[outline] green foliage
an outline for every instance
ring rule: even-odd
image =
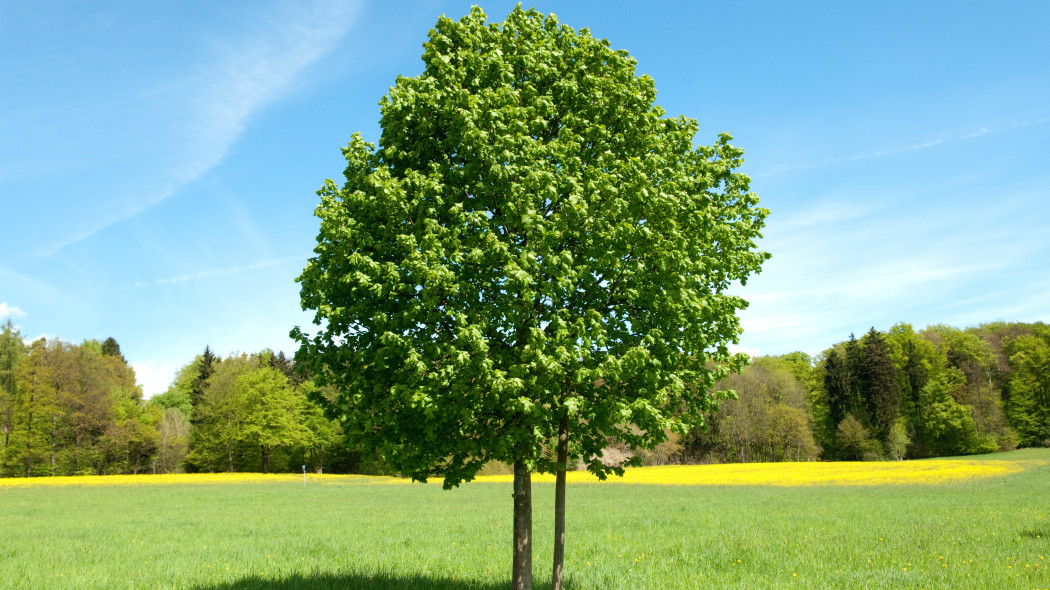
[[[928,447],[935,453],[941,455],[958,455],[994,451],[994,441],[991,441],[992,448],[988,448],[989,442],[979,435],[973,416],[973,410],[971,406],[958,403],[956,398],[961,397],[965,382],[965,375],[957,368],[949,368],[945,373],[929,381],[921,395],[922,404],[927,410],[925,429]]]
[[[267,473],[271,452],[278,447],[288,447],[306,444],[310,441],[310,433],[303,422],[306,398],[302,391],[291,387],[285,374],[275,368],[266,366],[258,368],[240,375],[237,380],[238,397],[245,405],[239,436],[242,440],[256,445],[260,448],[262,472]]]
[[[479,7],[458,22],[441,17],[424,46],[424,74],[400,78],[380,103],[382,132],[378,148],[355,133],[345,150],[345,184],[325,181],[316,215],[322,220],[315,254],[299,278],[303,308],[314,310],[318,334],[291,333],[302,344],[296,358],[309,364],[319,382],[340,387],[337,403],[349,435],[379,446],[390,465],[418,480],[441,476],[448,487],[470,479],[486,461],[520,462],[535,470],[552,471],[556,466],[542,453],[563,415],[568,417],[575,452],[600,476],[620,470],[598,460],[610,436],[638,449],[660,444],[667,429],[682,433],[701,420],[715,382],[745,362],[727,351],[741,331],[735,312],[747,302],[724,291],[737,280],[743,284],[768,256],[754,248],[766,215],[738,169],[743,154],[724,134],[711,146],[693,147],[698,124],[690,118],[664,118],[651,77],[636,75],[634,58],[589,35],[519,6],[501,24],[489,24]]]
[[[191,403],[194,408],[201,404],[204,390],[209,379],[215,370],[216,366],[220,361],[211,351],[210,346],[206,346],[202,354],[197,357],[195,361],[196,374],[191,386],[190,393]],[[190,413],[191,418],[196,419],[194,414]]]
[[[165,407],[160,410],[161,414],[157,427],[157,452],[153,462],[157,473],[178,473],[184,470],[184,462],[188,453],[190,438],[190,421],[183,411],[176,407]]]
[[[792,361],[774,357],[758,357],[738,375],[732,375],[719,384],[720,388],[731,389],[735,394],[735,399],[720,402],[718,409],[709,412],[706,421],[707,431],[694,430],[687,441],[689,455],[692,460],[714,460],[731,462],[805,460],[816,458],[818,451],[809,418],[806,389],[797,381]]]
[[[153,396],[150,400],[151,403],[163,409],[176,408],[182,412],[184,416],[191,417],[193,413],[193,401],[195,388],[200,374],[199,369],[200,355],[194,361],[180,368],[176,373],[172,382],[164,393]]]
[[[217,364],[214,372],[206,381],[198,402],[194,407],[194,420],[196,427],[193,431],[191,449],[187,458],[188,471],[235,471],[235,454],[239,465],[243,451],[240,447],[243,440],[242,429],[248,407],[243,398],[245,391],[236,384],[240,376],[261,367],[257,361],[241,354],[241,356],[232,356]]]
[[[866,405],[873,432],[881,442],[887,443],[892,426],[899,416],[900,402],[900,391],[895,367],[889,353],[889,349],[883,335],[872,327],[864,337],[859,379],[862,395]]]
[[[21,333],[13,325],[9,318],[4,324],[0,333],[0,436],[2,436],[0,450],[0,462],[2,464],[13,426],[14,406],[17,397],[17,377],[20,362],[26,353]]]
[[[187,468],[199,471],[269,471],[275,451],[291,451],[295,449],[308,449],[321,468],[324,460],[317,453],[330,449],[336,430],[322,423],[323,417],[315,405],[307,403],[306,390],[313,385],[293,387],[284,373],[270,365],[270,351],[254,355],[232,356],[215,365],[215,371],[207,381],[199,405],[195,409],[197,417],[187,458]],[[279,467],[287,470],[287,454]]]
[[[145,427],[122,421],[132,413],[136,420],[142,416],[141,392],[136,384],[134,373],[122,357],[103,355],[95,344],[75,346],[57,340],[47,341],[42,339],[33,344],[19,370],[16,395],[11,398],[10,435],[4,452],[3,471],[4,475],[58,475],[133,471],[141,467],[151,450],[148,442],[129,453],[125,444],[139,445],[141,437],[151,438],[152,424],[147,417]]]
[[[1023,335],[1010,344],[1010,365],[1014,368],[1009,380],[1010,393],[1008,412],[1012,422],[1019,433],[1021,444],[1050,446],[1050,330],[1039,334]]]
[[[885,447],[888,458],[895,460],[901,460],[906,456],[907,448],[910,442],[910,438],[908,434],[906,422],[904,419],[898,419],[893,424],[888,434]]]
[[[16,377],[16,395],[12,402],[12,428],[4,457],[4,471],[6,475],[16,475],[28,477],[55,474],[55,459],[52,444],[56,441],[57,419],[61,410],[52,378],[53,371],[48,361],[48,343],[42,338],[30,344],[27,355],[21,360]]]
[[[108,337],[102,344],[99,351],[102,354],[107,356],[118,357],[124,360],[119,344],[113,337]]]
[[[849,412],[851,396],[851,375],[846,361],[834,348],[827,352],[824,363],[824,377],[823,381],[831,422],[835,425],[839,424]]]
[[[874,460],[880,458],[882,454],[882,449],[878,441],[872,437],[869,431],[860,420],[856,419],[852,414],[848,414],[837,427],[837,446],[840,458],[844,460]]]
[[[159,407],[143,404],[136,393],[122,388],[118,388],[111,391],[114,401],[114,420],[107,425],[102,443],[105,449],[109,469],[116,473],[138,473],[150,467],[149,461],[155,453],[160,441],[158,425],[162,417],[162,411]]]

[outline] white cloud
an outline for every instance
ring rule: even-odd
[[[131,365],[135,372],[138,383],[147,399],[166,390],[173,380],[174,376],[180,365],[155,360],[140,362],[132,362]]]
[[[764,177],[789,172],[812,169],[830,165],[847,163],[899,154],[933,147],[946,143],[962,141],[1004,131],[1038,125],[1050,122],[1050,117],[1010,124],[1007,126],[990,128],[984,125],[974,131],[963,133],[944,132],[939,134],[933,139],[905,146],[856,154],[848,156],[827,157],[824,161],[796,164],[787,164],[753,175],[757,177]]]
[[[727,347],[731,353],[746,353],[749,357],[754,358],[761,356],[760,349],[756,347],[747,347],[739,345],[731,344]]]
[[[50,247],[44,255],[52,255],[65,247],[83,240],[110,226],[136,216],[170,198],[183,186],[195,180],[220,163],[244,131],[248,122],[259,110],[293,89],[300,72],[332,49],[351,27],[358,11],[358,4],[321,1],[305,7],[294,4],[282,13],[263,20],[247,39],[214,43],[209,67],[174,85],[174,97],[152,98],[153,103],[141,105],[142,109],[154,111],[159,121],[179,121],[166,128],[147,130],[161,135],[157,142],[169,147],[177,160],[151,180],[157,189],[150,193],[133,195],[119,202],[108,216],[98,219]],[[177,111],[188,106],[189,112]],[[168,111],[176,104],[176,112]]]
[[[17,306],[13,305],[10,305],[5,301],[0,303],[0,319],[8,318],[9,316],[11,319],[25,317],[27,314]]]
[[[165,278],[156,279],[151,282],[154,284],[170,284],[204,278],[234,274],[246,271],[254,270],[293,261],[304,263],[310,255],[303,255],[299,256],[291,256],[268,260],[256,263],[223,268],[212,269]],[[150,283],[145,282],[137,282],[136,287],[144,287]]]

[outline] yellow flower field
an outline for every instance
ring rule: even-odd
[[[980,479],[1017,473],[1047,462],[1036,460],[992,460],[938,459],[932,460],[897,462],[799,462],[702,465],[678,465],[628,469],[622,479],[614,476],[605,481],[630,484],[680,485],[756,485],[779,486],[844,485],[860,486],[914,484],[938,484],[959,481]],[[598,483],[597,478],[585,471],[567,472],[567,483]],[[477,481],[512,481],[512,475],[480,476]],[[533,482],[554,482],[554,475],[533,475]]]
[[[125,486],[148,485],[210,484],[294,483],[303,484],[303,474],[222,473],[196,473],[194,474],[150,474],[128,475],[39,477],[33,478],[0,478],[0,489],[20,487],[55,486]],[[409,483],[409,480],[391,477],[363,476],[364,475],[307,474],[307,483],[311,485],[336,483],[345,484],[398,484]]]
[[[612,476],[603,483],[586,471],[575,471],[567,473],[567,482],[575,484],[591,484],[595,483],[699,486],[704,485],[750,485],[783,486],[843,485],[856,486],[922,484],[937,484],[981,479],[1017,473],[1049,463],[1044,460],[977,460],[956,458],[898,462],[800,462],[703,465],[678,465],[627,469],[623,478]],[[158,474],[17,478],[0,478],[0,489],[45,486],[95,486],[213,484],[303,483],[303,474],[220,473],[199,473],[195,474]],[[407,484],[411,481],[403,478],[355,475],[307,474],[307,485],[330,484],[386,485]],[[511,482],[513,475],[478,476],[476,482]],[[552,483],[555,476],[547,474],[533,474],[533,482]],[[440,477],[430,481],[440,485]]]

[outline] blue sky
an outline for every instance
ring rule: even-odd
[[[470,2],[343,2],[29,3],[1,0],[0,16],[0,322],[10,317],[27,338],[117,338],[148,395],[165,389],[175,370],[208,345],[221,354],[270,348],[292,352],[288,331],[311,320],[300,308],[296,278],[316,243],[315,192],[326,178],[341,179],[341,148],[355,131],[378,140],[378,101],[399,75],[419,74],[421,46],[440,13],[457,18],[469,12]],[[687,115],[700,121],[699,143],[710,144],[719,132],[730,131],[747,156],[743,170],[771,214],[762,247],[774,254],[762,273],[738,291],[753,303],[743,315],[742,349],[755,353],[816,352],[855,333],[907,321],[915,326],[1050,319],[1050,48],[1050,3],[885,2],[879,3],[551,2],[534,5],[631,53],[656,83],[659,103],[671,116]],[[502,20],[514,2],[482,2],[491,20]]]

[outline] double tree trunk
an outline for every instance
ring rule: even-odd
[[[531,475],[523,461],[517,461],[514,466],[514,488],[513,492],[514,510],[513,550],[512,567],[512,590],[532,590],[532,536]]]
[[[557,465],[555,499],[555,531],[552,577],[552,590],[563,590],[563,573],[565,534],[565,497],[568,439],[568,417],[566,413],[560,420],[557,448]]]

